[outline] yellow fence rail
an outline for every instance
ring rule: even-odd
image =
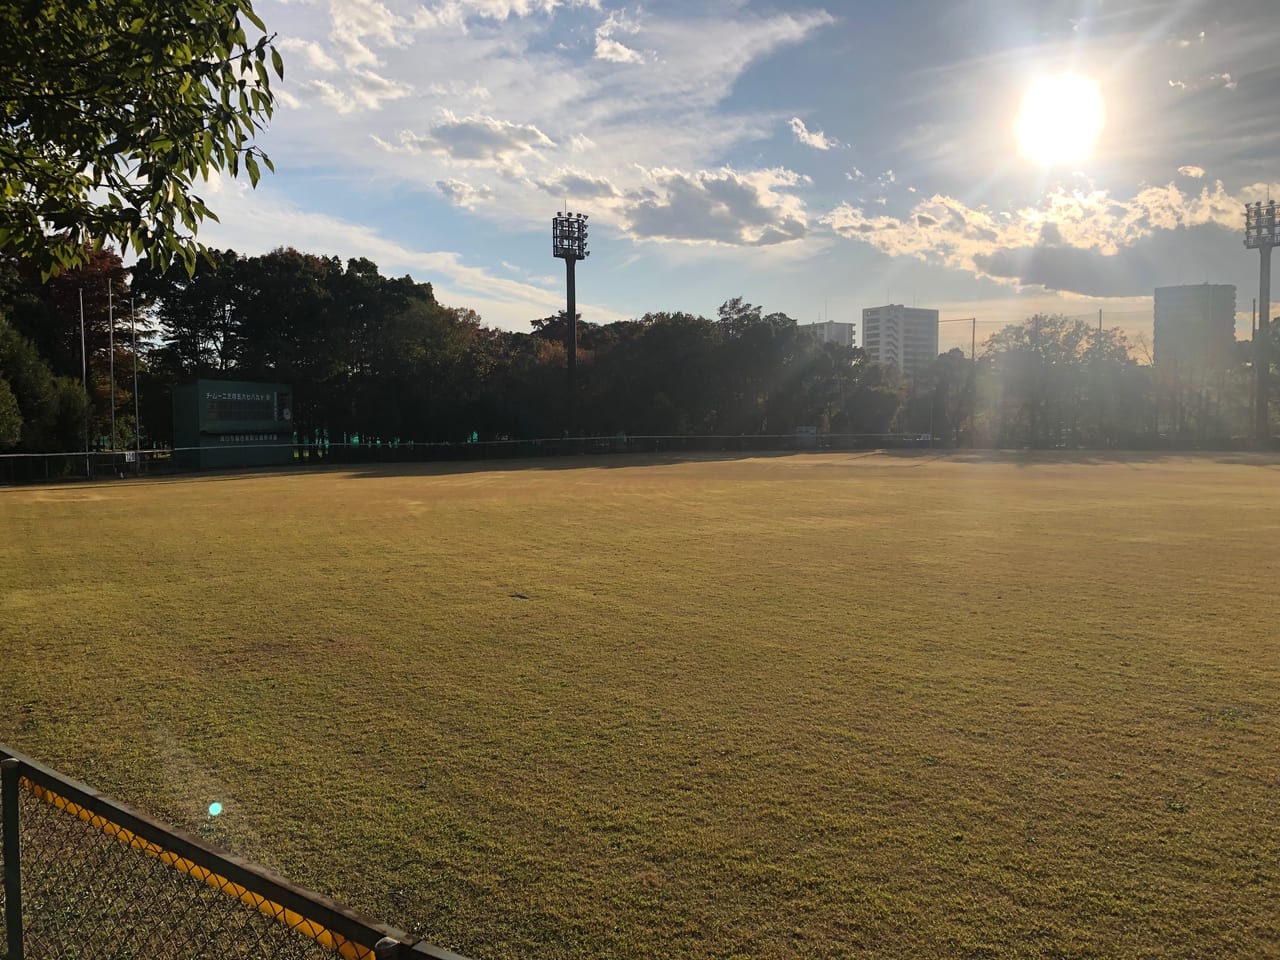
[[[3,927],[8,960],[71,956],[185,958],[266,957],[299,960],[337,956],[351,960],[425,959],[460,960],[464,958],[370,919],[113,800],[1,745],[2,791]]]

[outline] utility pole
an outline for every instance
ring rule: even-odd
[[[1255,398],[1255,440],[1260,447],[1270,446],[1269,402],[1270,356],[1270,291],[1271,251],[1278,241],[1276,214],[1276,204],[1273,199],[1265,206],[1259,201],[1251,206],[1246,205],[1246,233],[1244,244],[1246,248],[1260,250],[1260,285],[1258,303],[1257,327],[1254,336]]]
[[[130,302],[130,312],[133,359],[133,392],[135,419],[135,443],[136,471],[140,476],[142,472],[140,412],[138,392],[138,362],[136,326],[135,300],[131,295]]]
[[[114,324],[112,287],[111,280],[108,278],[108,307],[109,329],[109,387],[111,414],[111,428],[110,449],[114,453],[116,446],[116,404],[114,370]],[[114,457],[112,461],[114,466]]]
[[[565,341],[568,377],[568,401],[566,411],[566,431],[571,435],[577,432],[577,398],[576,375],[577,324],[576,311],[575,263],[589,256],[586,246],[588,215],[566,211],[553,217],[553,255],[564,260],[566,264],[566,281],[567,303]]]
[[[80,329],[82,353],[82,383],[87,401],[89,400],[89,393],[87,381],[87,356],[83,292],[82,286],[78,291],[79,297]],[[92,479],[90,463],[91,403],[86,402],[85,415],[85,461],[86,479]]]
[[[961,318],[949,320],[940,320],[939,323],[959,323],[966,322],[971,324],[971,352],[970,356],[971,362],[976,362],[976,316],[969,318]]]

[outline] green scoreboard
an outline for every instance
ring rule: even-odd
[[[291,388],[284,384],[202,379],[173,387],[173,400],[175,460],[183,466],[200,469],[287,464],[292,462],[293,436]]]

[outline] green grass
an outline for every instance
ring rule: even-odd
[[[1280,957],[1280,465],[1250,458],[1004,459],[814,455],[648,462],[625,458],[455,469],[380,469],[0,490],[0,740],[361,910],[475,957]]]

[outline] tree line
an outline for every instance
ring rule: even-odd
[[[473,310],[439,304],[430,283],[384,276],[369,259],[342,260],[282,248],[258,257],[214,250],[194,266],[156,270],[142,262],[129,271],[112,251],[87,251],[85,265],[44,279],[37,265],[13,257],[0,261],[0,448],[32,452],[109,445],[113,408],[116,446],[172,442],[171,386],[197,377],[289,382],[299,430],[419,441],[605,435],[785,435],[804,425],[839,436],[917,432],[944,446],[1106,448],[1231,445],[1249,433],[1250,372],[1245,351],[1227,369],[1182,374],[1140,362],[1137,348],[1120,333],[1059,316],[1037,316],[993,334],[973,361],[957,349],[942,355],[914,381],[869,360],[862,350],[824,342],[787,315],[731,298],[711,317],[666,311],[610,324],[579,323],[577,392],[571,404],[567,386],[564,315],[534,319],[528,334],[489,328]],[[136,363],[139,418],[134,418],[133,373]]]

